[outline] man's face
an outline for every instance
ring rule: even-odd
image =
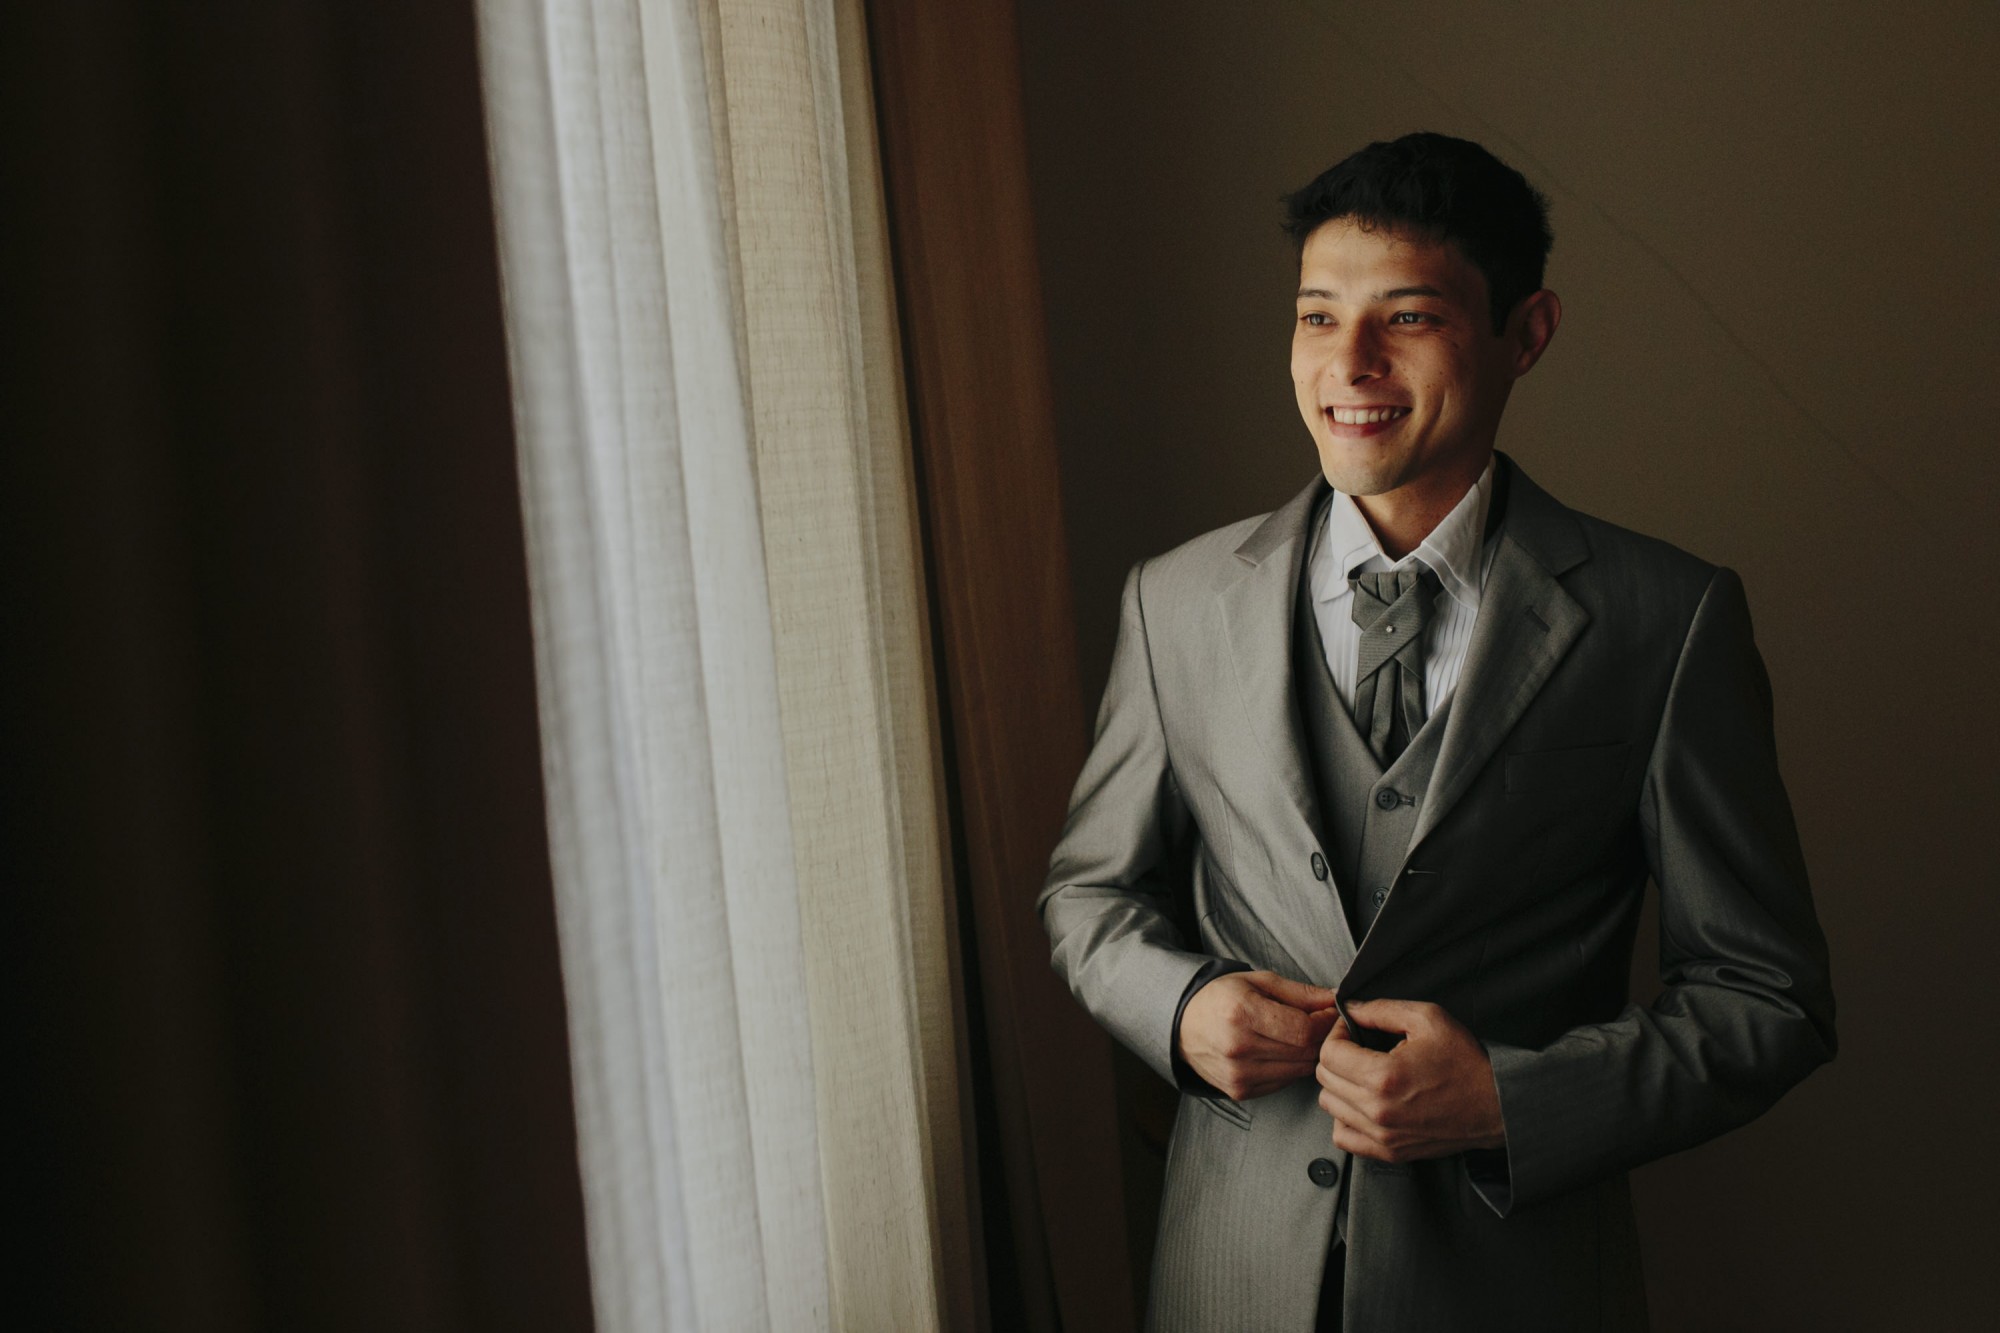
[[[1445,505],[1462,495],[1483,470],[1513,381],[1533,363],[1539,344],[1523,360],[1522,310],[1508,323],[1513,336],[1494,334],[1485,277],[1450,243],[1431,243],[1337,219],[1313,231],[1303,249],[1290,364],[1298,405],[1317,446],[1323,472],[1333,487],[1360,498],[1402,492],[1408,499]]]

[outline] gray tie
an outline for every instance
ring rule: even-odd
[[[1358,728],[1385,767],[1392,765],[1424,722],[1424,633],[1440,583],[1434,574],[1419,562],[1398,570],[1352,576],[1352,620],[1361,629],[1352,712]]]

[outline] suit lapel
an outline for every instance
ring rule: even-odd
[[[1499,464],[1508,471],[1500,545],[1485,587],[1467,658],[1451,703],[1436,769],[1412,836],[1412,849],[1443,820],[1493,755],[1588,624],[1591,617],[1560,584],[1557,576],[1589,557],[1588,544],[1570,512],[1532,482],[1503,453]]]
[[[1307,758],[1301,713],[1292,676],[1292,640],[1297,581],[1302,577],[1310,516],[1330,487],[1317,473],[1311,483],[1264,521],[1236,551],[1237,567],[1229,572],[1217,592],[1239,696],[1247,726],[1262,751],[1282,804],[1277,817],[1296,821],[1304,841],[1326,846]],[[1353,953],[1354,944],[1336,894],[1328,887],[1324,895],[1286,895],[1269,908],[1291,919],[1270,922],[1279,937],[1298,944],[1294,954],[1307,964],[1317,961],[1337,976]],[[1323,960],[1303,942],[1324,933],[1332,935],[1334,958]]]

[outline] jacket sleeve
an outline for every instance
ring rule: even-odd
[[[1053,967],[1096,1020],[1168,1081],[1177,1083],[1172,1036],[1183,996],[1192,980],[1213,958],[1187,946],[1173,918],[1173,899],[1186,848],[1195,831],[1172,771],[1155,690],[1142,598],[1144,561],[1125,580],[1116,646],[1091,748],[1072,791],[1067,818],[1038,901],[1039,914],[1051,940]]]
[[[1756,1117],[1836,1050],[1826,942],[1815,915],[1795,826],[1777,766],[1768,678],[1756,649],[1741,581],[1730,570],[1713,575],[1684,640],[1644,779],[1639,820],[1645,856],[1659,894],[1662,993],[1650,1007],[1629,1006],[1615,1021],[1574,1028],[1539,1051],[1488,1043],[1506,1128],[1505,1177],[1480,1182],[1481,1193],[1502,1214],[1703,1141]]]

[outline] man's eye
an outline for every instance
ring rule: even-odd
[[[1400,311],[1391,316],[1391,323],[1419,324],[1433,322],[1433,317],[1423,312],[1413,311]]]
[[[1302,316],[1302,322],[1314,327],[1324,327],[1331,323],[1331,317],[1323,312],[1309,312]]]

